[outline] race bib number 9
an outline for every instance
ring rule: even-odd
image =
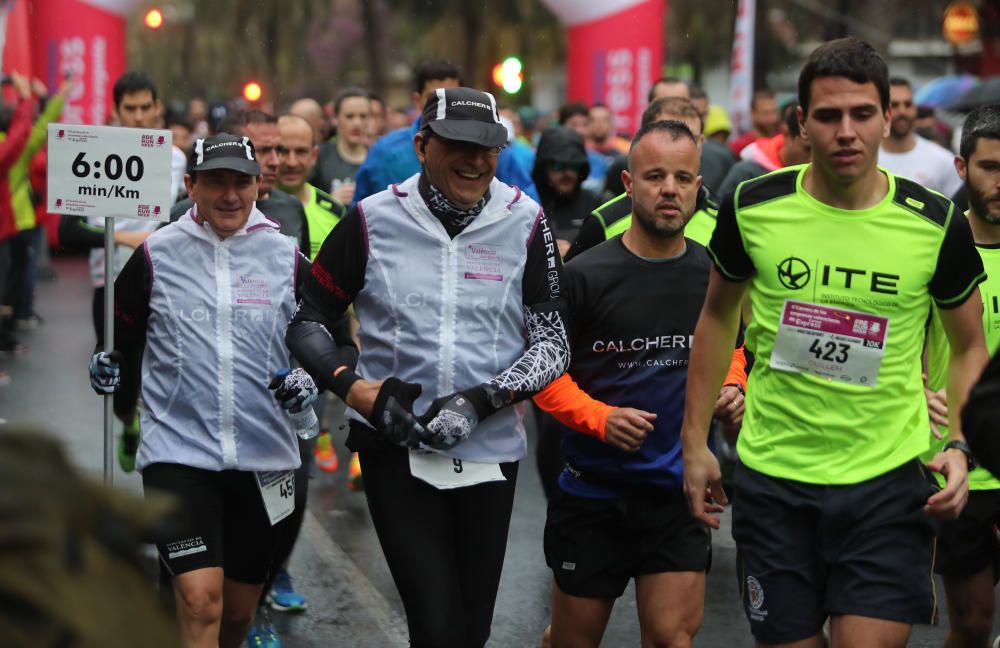
[[[777,370],[810,374],[841,382],[875,388],[884,354],[889,319],[868,313],[845,310],[823,305],[786,300],[772,351],[770,367]]]
[[[414,477],[423,481],[440,490],[445,490],[475,485],[495,481],[502,481],[506,479],[501,470],[499,464],[465,461],[422,450],[411,450],[409,456],[411,473]]]

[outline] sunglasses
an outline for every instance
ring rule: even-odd
[[[549,164],[553,171],[574,171],[582,175],[584,169],[582,165],[558,161],[553,161]]]
[[[449,139],[440,136],[428,130],[423,132],[425,140],[436,139],[448,148],[466,153],[476,154],[484,150],[488,156],[494,157],[498,156],[505,147],[485,147],[475,143]]]

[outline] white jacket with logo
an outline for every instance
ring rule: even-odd
[[[174,463],[209,470],[237,469],[250,471],[294,469],[300,462],[296,439],[287,417],[267,387],[277,369],[289,366],[289,355],[282,336],[295,310],[296,272],[299,254],[293,242],[279,233],[279,227],[254,207],[245,228],[222,241],[207,224],[198,220],[195,207],[175,223],[155,232],[145,243],[144,251],[149,273],[149,306],[141,373],[142,437],[136,463],[139,469],[154,463]]]
[[[480,214],[453,239],[438,219],[429,211],[418,191],[418,175],[360,202],[368,247],[363,287],[353,303],[360,327],[361,352],[357,372],[370,381],[394,377],[424,386],[413,410],[421,414],[435,398],[480,384],[506,370],[524,353],[527,346],[522,284],[530,238],[535,234],[540,215],[539,205],[516,189],[494,179],[490,186],[491,198]],[[517,461],[526,455],[526,438],[522,422],[524,402],[502,409],[479,424],[468,440],[448,451],[448,455],[465,460],[495,462]],[[349,409],[349,417],[362,422],[360,414]]]

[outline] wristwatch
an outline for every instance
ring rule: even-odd
[[[502,389],[492,383],[488,382],[481,385],[486,396],[489,404],[494,410],[498,410],[510,404],[513,400],[514,393],[509,390]]]
[[[970,448],[966,442],[958,440],[953,440],[947,442],[944,446],[942,451],[946,451],[952,449],[957,449],[966,455],[967,461],[967,468],[970,472],[976,468],[978,464]]]

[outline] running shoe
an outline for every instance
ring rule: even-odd
[[[273,610],[285,612],[301,612],[306,610],[307,606],[306,599],[294,589],[291,576],[285,569],[280,569],[275,576],[271,589],[267,596],[267,601]]]
[[[364,486],[359,458],[358,453],[354,452],[352,455],[349,467],[347,485],[347,489],[353,492],[361,492],[364,490]]]
[[[25,317],[15,318],[15,326],[17,330],[34,330],[40,327],[44,323],[44,319],[36,313],[32,313],[31,315]]]
[[[332,437],[328,431],[321,431],[317,437],[316,443],[315,456],[316,465],[325,472],[331,473],[336,471],[339,467],[339,459],[335,451],[332,441]]]
[[[253,624],[247,638],[247,644],[248,648],[281,648],[282,644],[271,621],[268,610],[265,606],[259,606]]]
[[[126,473],[132,473],[135,469],[136,455],[140,440],[139,419],[139,415],[137,411],[131,424],[126,425],[118,441],[117,450],[118,458],[121,469]]]
[[[0,342],[0,357],[11,357],[23,354],[29,351],[29,347],[12,337],[8,337],[8,338]]]

